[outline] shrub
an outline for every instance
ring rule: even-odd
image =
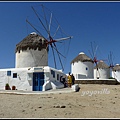
[[[9,84],[7,82],[6,85],[7,86],[9,87]]]

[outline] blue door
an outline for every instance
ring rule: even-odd
[[[33,91],[42,91],[42,87],[44,83],[44,72],[36,72],[34,73],[33,74]]]

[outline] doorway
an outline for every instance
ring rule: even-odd
[[[33,91],[42,91],[43,86],[44,82],[44,72],[36,72],[34,73],[33,74]]]

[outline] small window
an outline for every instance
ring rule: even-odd
[[[55,78],[55,71],[51,70],[51,74],[53,75],[53,78]]]
[[[59,80],[59,74],[57,74],[57,80]]]
[[[7,76],[11,76],[11,71],[7,71]]]
[[[17,73],[13,73],[13,78],[17,78]]]

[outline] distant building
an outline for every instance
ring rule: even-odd
[[[120,64],[117,64],[113,67],[112,72],[112,77],[115,78],[119,83],[120,81]]]
[[[110,75],[110,70],[108,65],[106,65],[102,60],[100,61],[99,62],[94,68],[94,79],[109,79]]]
[[[71,62],[71,73],[73,73],[75,77],[76,80],[81,79],[93,79],[93,66],[94,68],[93,60],[86,55],[85,53],[81,52],[82,53],[78,53],[80,54],[74,58]]]

